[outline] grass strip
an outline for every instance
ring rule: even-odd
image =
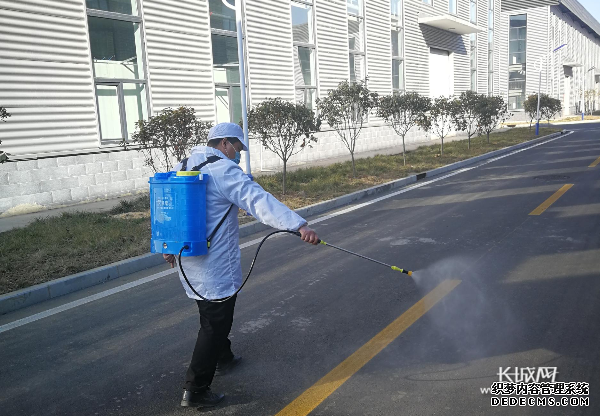
[[[108,213],[91,213],[81,212],[65,213],[57,217],[40,218],[25,227],[3,232],[0,236],[0,294],[6,293],[129,258],[149,252],[150,222],[148,215],[128,215],[141,212],[148,214],[149,198],[147,194],[132,201],[123,201]],[[423,146],[407,154],[407,166],[402,165],[402,155],[382,155],[356,161],[357,176],[353,179],[351,162],[346,162],[328,166],[301,169],[288,173],[287,183],[288,191],[284,197],[281,193],[281,174],[259,176],[255,180],[268,191],[287,204],[290,208],[295,209],[414,174],[426,171],[452,163],[536,138],[534,129],[519,128],[491,135],[489,145],[484,137],[471,139],[471,150],[467,149],[467,140],[444,143],[444,157],[441,157],[439,145]],[[546,135],[561,130],[554,128],[542,128],[539,135]],[[241,217],[241,222],[247,222],[250,217]],[[396,152],[399,148],[390,148],[390,152]]]

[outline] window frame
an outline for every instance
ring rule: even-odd
[[[348,66],[349,70],[348,75],[348,79],[350,83],[357,82],[365,82],[367,78],[366,63],[366,37],[365,0],[359,0],[359,14],[354,14],[347,11],[346,18],[346,26],[348,29],[348,24],[350,17],[358,19],[359,24],[359,28],[361,28],[361,50],[351,50],[348,43],[348,51],[349,55],[348,60]],[[351,76],[352,72],[351,61],[351,56],[352,54],[355,64],[357,57],[362,61],[362,73],[360,78],[355,76],[355,80],[352,80]],[[349,31],[347,31],[347,38],[350,39]],[[348,1],[346,0],[346,5]]]
[[[98,99],[97,86],[100,85],[117,87],[119,117],[121,125],[121,142],[129,143],[129,133],[127,127],[127,118],[123,84],[143,84],[145,92],[146,110],[147,115],[151,114],[151,106],[148,79],[146,46],[145,39],[144,23],[142,17],[142,11],[140,5],[140,0],[134,0],[136,3],[137,14],[125,14],[95,9],[86,8],[86,22],[85,20],[89,48],[90,52],[90,60],[94,85],[94,90],[96,109],[96,117],[98,124],[99,140],[100,146],[107,145],[114,145],[118,139],[104,139],[102,135],[102,130],[100,118],[100,107]],[[127,22],[139,25],[141,55],[143,79],[131,78],[104,78],[96,76],[94,61],[91,50],[91,34],[89,28],[89,17]]]
[[[508,100],[507,105],[510,106],[511,92],[516,90],[511,90],[511,82],[510,75],[514,72],[523,72],[523,78],[519,81],[523,82],[522,94],[521,95],[523,102],[527,97],[526,85],[527,81],[527,59],[528,21],[528,17],[527,13],[519,13],[521,14],[509,15],[508,24],[508,60],[507,83],[507,94]],[[518,64],[511,64],[511,54],[510,50],[511,38],[511,22],[512,18],[518,16],[525,16],[525,25],[516,28],[526,28],[525,43],[525,51],[523,53],[525,57],[525,61]],[[516,111],[520,112],[525,110],[522,105],[521,108],[510,108],[510,111]],[[520,41],[518,35],[516,41]],[[517,67],[521,67],[520,71]]]
[[[476,25],[477,24],[478,16],[477,9],[478,3],[477,5],[477,0],[469,0],[469,21],[474,24]],[[475,11],[474,18],[471,12],[473,10]],[[474,9],[472,9],[472,7],[474,4]]]
[[[458,12],[458,0],[448,0],[448,14],[455,16],[457,16]],[[454,10],[451,10],[451,5],[454,4]]]
[[[402,22],[404,18],[404,12],[403,8],[404,0],[390,0],[390,11],[392,22],[394,21],[398,21]],[[399,3],[399,10],[400,15],[395,15],[392,11],[392,3],[395,2]]]
[[[238,77],[238,82],[221,82],[215,80],[215,69],[213,43],[212,41],[213,35],[227,37],[235,39],[236,49],[236,53],[239,57],[239,53],[237,39],[237,29],[233,31],[217,28],[212,28],[210,20],[210,2],[207,1],[208,7],[211,44],[211,70],[212,68],[211,75],[213,82],[214,113],[215,117],[215,121],[217,121],[218,110],[217,95],[216,96],[217,89],[226,89],[229,104],[229,121],[237,123],[234,119],[235,110],[233,104],[231,106],[233,94],[232,90],[237,87],[241,89],[241,83]],[[246,96],[248,100],[249,83],[248,79],[246,79]],[[246,36],[244,29],[242,41],[245,42]],[[248,75],[247,68],[244,55],[244,66]],[[242,17],[242,24],[244,21],[244,17]],[[247,50],[245,46],[243,50]],[[238,76],[240,76],[239,71],[238,72]]]
[[[398,38],[403,42],[398,44],[398,51],[399,55],[394,55],[394,48],[392,43],[390,41],[390,47],[392,59],[391,58],[392,68],[392,77],[391,81],[392,87],[392,93],[402,93],[406,91],[406,75],[405,42],[404,19],[404,0],[400,2],[401,12],[401,18],[397,19],[395,15],[391,14],[391,7],[390,9],[390,13],[392,17],[390,32],[390,38],[394,32],[400,32],[401,36]],[[399,88],[394,88],[394,68],[395,62],[393,61],[398,61],[399,67],[399,73],[402,68]]]
[[[296,62],[295,55],[296,54],[295,49],[300,47],[309,49],[311,58],[310,64],[311,66],[311,71],[315,72],[310,74],[313,82],[314,80],[314,85],[296,85],[294,78],[294,102],[298,103],[297,98],[299,92],[302,91],[304,97],[306,97],[306,90],[313,90],[313,96],[315,100],[318,96],[318,86],[317,53],[317,34],[315,29],[316,27],[316,17],[314,0],[292,0],[290,3],[290,21],[291,23],[292,8],[295,3],[311,7],[312,33],[312,43],[298,42],[293,40],[293,33],[292,33],[294,66],[293,67],[294,75],[296,70],[296,66],[300,62]],[[316,103],[313,101],[310,108],[314,111],[316,111]]]

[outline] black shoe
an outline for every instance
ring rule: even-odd
[[[216,406],[219,403],[225,398],[224,394],[219,394],[213,393],[209,388],[201,392],[195,392],[184,390],[183,399],[182,397],[181,406],[184,407],[198,407],[203,408]]]
[[[223,363],[218,363],[216,368],[215,375],[222,375],[226,374],[230,371],[240,363],[243,357],[235,356],[232,359],[227,361]]]

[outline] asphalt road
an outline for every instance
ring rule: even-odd
[[[589,167],[600,155],[600,123],[575,126],[573,134],[448,177],[417,184],[416,188],[313,224],[323,240],[416,272],[414,279],[323,246],[311,247],[288,235],[265,244],[250,282],[239,296],[232,336],[233,350],[245,359],[233,373],[215,379],[212,388],[228,396],[220,408],[202,412],[212,415],[273,415],[285,408],[292,414],[331,415],[600,415],[600,191],[600,165]],[[0,415],[173,415],[196,414],[194,409],[179,409],[182,382],[195,340],[198,323],[196,304],[187,299],[174,273],[139,286],[0,333]],[[590,383],[589,407],[491,407],[491,396],[480,391],[498,380],[499,367],[557,367],[556,381]],[[2,317],[0,325],[157,273],[161,267]],[[539,215],[528,215],[566,184],[574,185]],[[305,392],[329,373],[320,395]],[[254,254],[255,245],[242,250],[245,270]],[[437,302],[420,301],[432,291],[439,294]],[[382,336],[381,331],[393,322],[401,322]],[[366,354],[348,358],[359,349]],[[443,290],[451,280],[456,287]]]

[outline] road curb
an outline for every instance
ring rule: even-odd
[[[160,254],[149,253],[86,271],[5,294],[0,296],[0,316],[11,312],[67,294],[100,284],[140,271],[162,264],[164,260]],[[315,215],[341,207],[369,196],[385,192],[411,184],[423,179],[435,176],[517,150],[551,139],[563,134],[563,131],[509,147],[491,152],[415,175],[393,181],[355,192],[296,210],[299,215],[305,217]],[[267,230],[271,227],[255,221],[240,227],[240,239],[255,233]]]

